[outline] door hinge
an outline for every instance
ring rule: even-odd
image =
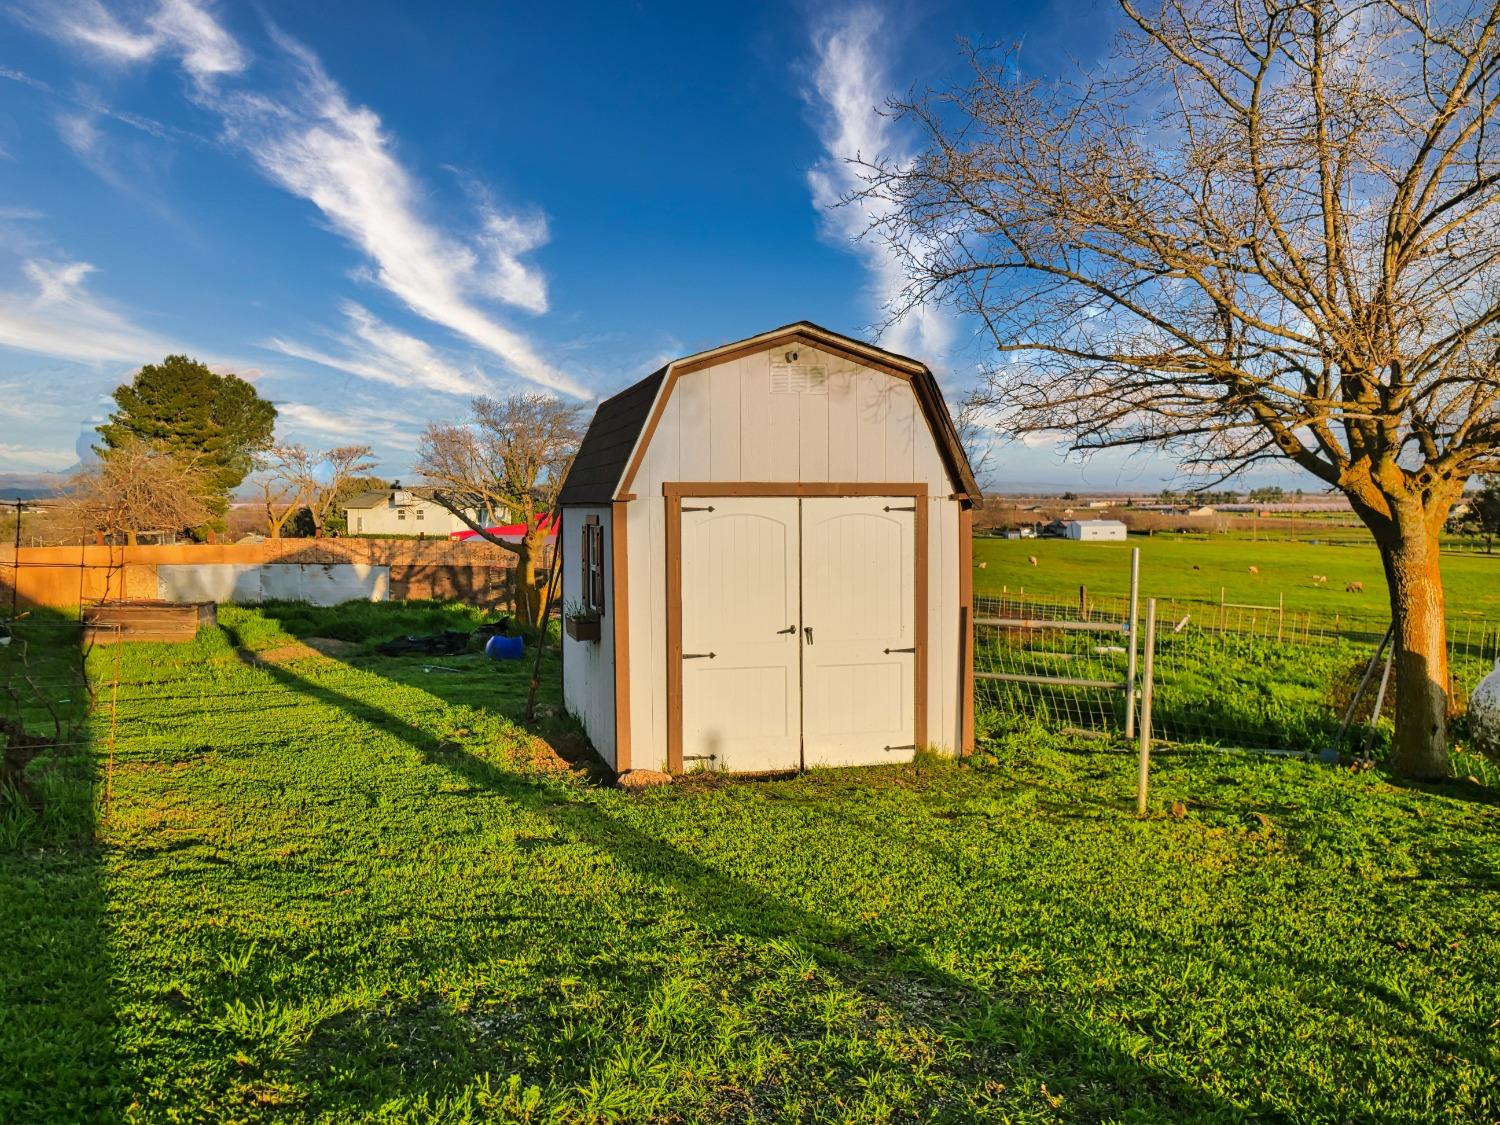
[[[888,655],[894,653],[915,653],[916,649],[912,646],[907,648],[887,648],[882,651]]]
[[[906,511],[913,512],[917,511],[915,506],[907,506],[903,507],[897,506],[884,506],[883,511],[887,512],[900,511],[904,512]]]
[[[902,750],[912,749],[910,750],[916,750],[917,748],[915,744],[907,744],[903,745],[888,745],[883,748],[887,751]]]
[[[716,510],[713,506],[709,506],[705,507],[682,507],[680,510],[685,513],[692,512],[712,512]]]
[[[707,653],[684,653],[681,659],[699,659],[701,658],[712,659],[716,658],[716,653],[711,652]]]

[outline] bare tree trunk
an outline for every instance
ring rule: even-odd
[[[1449,694],[1444,595],[1440,574],[1438,534],[1419,513],[1398,514],[1392,529],[1376,536],[1388,582],[1395,636],[1393,669],[1397,701],[1393,745],[1388,765],[1394,773],[1406,777],[1431,779],[1447,777],[1446,727]]]
[[[534,628],[540,628],[545,624],[541,619],[544,602],[544,588],[546,577],[540,574],[538,563],[545,549],[547,536],[542,522],[529,522],[527,530],[519,544],[517,564],[517,590],[518,614],[524,622]]]

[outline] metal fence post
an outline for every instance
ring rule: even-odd
[[[1138,635],[1139,548],[1132,548],[1131,561],[1130,596],[1128,615],[1128,651],[1125,693],[1126,706],[1125,723],[1125,736],[1128,741],[1135,734],[1136,683]]]
[[[1139,759],[1137,797],[1138,815],[1144,816],[1147,808],[1148,780],[1152,722],[1152,702],[1154,682],[1154,666],[1156,627],[1156,599],[1150,597],[1147,602],[1139,740]]]

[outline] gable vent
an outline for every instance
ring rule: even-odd
[[[827,376],[826,367],[820,364],[806,364],[792,363],[773,357],[771,364],[771,390],[773,394],[827,394]]]

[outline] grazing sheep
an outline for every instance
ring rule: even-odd
[[[1196,571],[1201,569],[1199,566],[1195,564],[1192,568],[1192,569]]]
[[[1357,593],[1361,593],[1365,590],[1361,581],[1350,581],[1346,586],[1346,592]]]
[[[1258,566],[1252,565],[1248,567],[1249,573],[1254,574],[1258,574],[1259,572]]]
[[[1321,586],[1326,584],[1328,580],[1327,575],[1312,575],[1311,578],[1312,582],[1316,585]]]
[[[1028,561],[1030,565],[1034,567],[1039,565],[1038,562],[1038,558],[1033,555],[1028,557]]]
[[[978,568],[982,570],[987,569],[987,561],[982,561],[978,563]]]

